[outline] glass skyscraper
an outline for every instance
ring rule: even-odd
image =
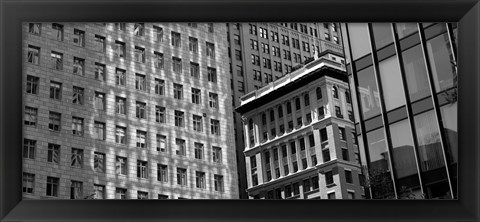
[[[388,199],[392,198],[405,199],[448,199],[457,198],[457,171],[458,149],[457,122],[457,54],[456,50],[457,24],[450,23],[349,23],[342,25],[343,38],[348,66],[350,88],[354,105],[355,125],[365,177],[366,196],[375,199]]]

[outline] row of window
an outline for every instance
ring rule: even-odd
[[[106,185],[94,184],[94,192],[91,194],[84,192],[84,183],[81,181],[70,180],[70,199],[106,199]],[[49,197],[58,197],[59,195],[60,178],[47,176],[45,195]],[[24,193],[33,194],[35,189],[35,174],[29,173],[23,173],[23,184],[22,189]],[[195,171],[195,187],[201,189],[206,189],[206,179],[205,172]],[[220,192],[224,192],[224,180],[223,175],[213,174],[213,183],[214,191]],[[187,186],[187,169],[183,168],[177,168],[177,184],[183,186]],[[127,199],[127,188],[115,188],[115,199]],[[168,180],[168,170],[166,165],[159,165],[159,181],[162,179]],[[137,191],[137,199],[148,199],[148,192],[142,191]],[[141,172],[146,171],[143,165],[141,163],[137,165],[137,172]],[[158,194],[158,199],[168,199],[168,195]]]

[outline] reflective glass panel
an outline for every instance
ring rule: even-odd
[[[353,60],[355,60],[366,55],[367,54],[371,52],[370,44],[369,39],[368,28],[367,23],[349,23],[348,26],[350,45],[353,57]]]
[[[395,198],[395,196],[391,174],[390,163],[387,146],[384,133],[384,129],[382,128],[367,133],[368,147],[368,153],[370,160],[368,173],[369,175],[368,177],[372,194],[372,199],[391,199]]]
[[[439,92],[444,90],[450,88],[456,84],[456,78],[455,80],[456,73],[454,60],[450,43],[447,32],[446,33],[427,41],[427,50],[429,55],[429,59],[434,80],[436,92]]]
[[[384,100],[387,111],[394,109],[398,107],[406,104],[405,99],[405,95],[403,90],[403,86],[401,76],[400,69],[397,56],[393,56],[379,63],[379,67],[380,77],[382,85]]]
[[[391,23],[372,23],[372,27],[376,49],[379,49],[393,42],[393,37],[391,27]]]
[[[457,102],[445,105],[441,107],[441,112],[444,130],[445,130],[446,138],[445,152],[449,163],[450,176],[452,180],[452,183],[454,195],[455,197],[457,192],[456,183],[457,174],[458,152],[458,144],[457,121]]]
[[[379,94],[375,79],[373,66],[360,71],[357,73],[358,81],[358,86],[357,90],[360,95],[360,101],[362,109],[362,113],[364,120],[380,114],[380,103]]]
[[[408,87],[410,100],[413,102],[423,98],[430,95],[430,92],[424,57],[421,49],[421,45],[418,45],[403,52],[402,51],[403,60],[403,64],[406,76]]]
[[[411,34],[419,30],[416,23],[396,23],[396,29],[398,36],[399,39],[403,39],[402,38]]]

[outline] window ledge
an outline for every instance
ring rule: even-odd
[[[336,184],[334,183],[330,183],[332,184],[326,184],[326,187],[329,188],[336,186]]]

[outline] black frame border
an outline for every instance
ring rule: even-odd
[[[85,0],[0,0],[0,168],[0,220],[5,221],[175,221],[317,221],[323,219],[329,221],[384,221],[388,220],[403,221],[475,221],[479,220],[479,181],[480,99],[480,45],[480,3],[476,0],[424,0],[420,1],[382,0],[243,0],[125,0],[121,1],[105,0],[101,1]],[[51,22],[56,21],[70,22],[131,21],[133,17],[135,21],[155,22],[207,22],[255,21],[262,22],[305,22],[326,21],[349,22],[407,22],[426,21],[459,22],[458,34],[459,108],[458,118],[459,138],[459,173],[458,200],[430,200],[426,201],[394,200],[307,200],[303,201],[243,200],[170,200],[166,201],[150,200],[127,200],[123,201],[109,200],[52,200],[22,200],[21,183],[22,160],[21,155],[22,121],[22,43],[21,23],[29,21]]]

